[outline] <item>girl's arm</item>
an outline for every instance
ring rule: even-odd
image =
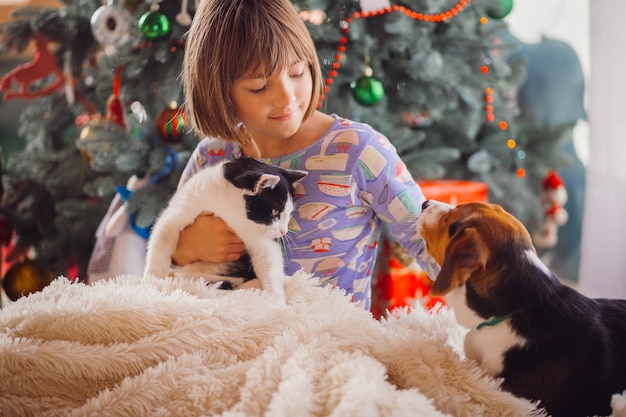
[[[373,196],[371,205],[377,216],[387,224],[390,232],[398,241],[408,254],[414,257],[419,265],[433,280],[438,272],[439,268],[435,261],[425,252],[425,243],[417,232],[417,220],[421,211],[421,206],[425,198],[419,186],[415,181],[397,153],[395,148],[387,138],[378,132],[372,131],[368,145],[375,150],[364,151],[360,158],[359,171],[361,189]],[[363,169],[372,160],[380,161],[385,160],[385,166],[375,175]],[[371,157],[376,154],[376,158]]]
[[[194,222],[180,232],[177,248],[172,256],[172,262],[178,266],[200,261],[212,263],[219,263],[235,261],[244,253],[245,249],[243,242],[238,237],[226,224],[223,220],[209,212],[197,217]],[[179,183],[179,187],[192,176],[205,167],[212,165],[225,158],[233,158],[232,149],[225,142],[207,138],[201,141],[192,154],[184,170]]]

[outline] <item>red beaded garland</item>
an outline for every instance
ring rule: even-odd
[[[486,87],[484,91],[484,99],[486,104],[485,109],[485,115],[487,122],[491,122],[495,121],[494,108],[492,104],[493,100],[493,91],[490,87]]]
[[[349,31],[349,25],[356,19],[378,16],[388,13],[398,11],[405,14],[412,19],[430,22],[440,22],[451,19],[468,6],[470,0],[459,0],[456,4],[441,13],[429,14],[416,12],[404,6],[394,5],[376,10],[368,11],[357,11],[345,19],[342,27],[340,31],[346,35]],[[341,65],[340,61],[347,50],[346,45],[349,39],[345,36],[342,36],[336,49],[336,53],[327,78],[325,80],[317,107],[320,108],[327,95]],[[496,118],[494,113],[493,98],[493,90],[490,86],[484,89],[485,111],[485,117],[488,122],[495,122]],[[488,65],[481,65],[480,71],[487,76],[490,72]],[[499,126],[502,131],[507,130],[508,126],[506,121],[500,121]],[[523,168],[519,168],[517,173],[519,177],[523,177],[525,173]],[[480,23],[485,24],[489,21],[486,17],[480,17]]]
[[[349,32],[349,24],[355,19],[377,16],[396,11],[402,12],[412,19],[433,22],[440,22],[445,20],[449,20],[455,16],[465,8],[468,4],[468,0],[459,0],[456,4],[444,12],[433,14],[428,14],[415,12],[404,6],[394,5],[376,10],[355,12],[350,16],[345,19],[345,26],[340,30],[346,34]],[[322,103],[329,91],[329,86],[333,84],[334,79],[337,75],[337,70],[340,66],[340,62],[346,50],[346,46],[348,39],[344,36],[340,38],[335,59],[331,67],[334,71],[329,71],[329,76],[325,81],[323,91],[317,104],[318,109],[322,106]]]
[[[493,103],[494,99],[493,95],[494,93],[493,88],[489,87],[484,88],[485,114],[485,119],[490,123],[494,123],[496,120]],[[512,138],[507,140],[507,147],[512,150],[517,149],[517,142]],[[508,130],[508,123],[504,120],[500,120],[498,123],[498,127],[505,132]],[[481,72],[486,75],[490,74],[490,69],[488,64],[485,64],[480,67]],[[526,173],[524,168],[518,167],[516,173],[519,178],[523,178]],[[485,17],[480,17],[479,22],[484,25],[488,23],[488,19]],[[500,43],[500,39],[495,37],[494,42],[496,45]]]

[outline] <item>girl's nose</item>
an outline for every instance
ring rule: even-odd
[[[295,89],[292,80],[288,77],[279,77],[281,78],[274,83],[275,87],[274,92],[274,105],[277,107],[286,107],[294,101],[295,97]]]

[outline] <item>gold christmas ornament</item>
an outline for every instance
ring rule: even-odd
[[[101,119],[90,122],[82,129],[76,144],[84,158],[89,162],[93,157],[94,153],[101,152],[109,151],[110,143],[105,140],[106,138],[117,137],[122,134],[124,134],[120,126],[106,120]]]
[[[6,273],[2,282],[3,288],[8,298],[14,301],[29,294],[40,291],[52,281],[52,272],[38,262],[34,260],[27,259],[19,262],[12,266]]]

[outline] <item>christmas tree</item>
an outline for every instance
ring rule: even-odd
[[[526,61],[523,57],[508,58],[516,47],[502,19],[512,10],[512,0],[487,0],[475,2],[461,1],[409,1],[363,11],[363,4],[384,2],[379,1],[307,2],[310,12],[304,14],[328,74],[327,85],[328,92],[323,109],[371,124],[390,138],[416,179],[453,178],[483,181],[489,186],[489,200],[502,205],[517,217],[532,231],[539,231],[545,219],[545,211],[541,204],[542,182],[547,170],[569,163],[558,147],[563,137],[571,131],[574,121],[562,124],[538,125],[522,118],[516,95],[526,78]],[[323,23],[317,24],[316,16],[323,16]],[[337,40],[337,29],[341,34]]]
[[[22,51],[34,42],[37,48],[33,60],[15,68],[0,79],[0,91],[6,99],[33,99],[20,118],[20,133],[27,142],[24,151],[13,154],[3,169],[2,244],[10,246],[9,261],[25,257],[56,276],[73,268],[77,276],[84,277],[94,242],[95,231],[116,192],[123,195],[134,230],[144,235],[175,189],[181,170],[199,139],[189,129],[179,77],[186,33],[196,6],[184,0],[165,0],[148,3],[137,0],[127,0],[99,5],[90,0],[65,0],[62,8],[31,7],[16,9],[10,22],[0,27],[0,51]],[[511,10],[513,0],[410,0],[403,2],[336,0],[293,1],[310,30],[327,77],[321,110],[369,123],[390,138],[416,179],[446,178],[487,182],[490,201],[502,204],[532,231],[539,230],[546,215],[541,203],[542,179],[548,170],[566,163],[559,149],[560,138],[569,133],[574,123],[537,126],[523,119],[515,97],[526,75],[523,58],[508,58],[514,43],[506,44],[506,25],[502,20]],[[145,179],[143,188],[130,190],[124,187],[131,178]]]

